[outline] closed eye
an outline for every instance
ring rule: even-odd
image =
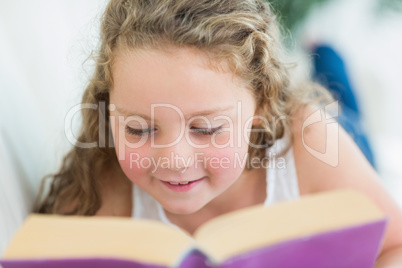
[[[142,129],[135,129],[128,126],[125,127],[127,133],[131,135],[141,136],[146,135],[148,135],[150,132],[155,130],[154,128]]]
[[[191,127],[191,130],[196,133],[198,134],[205,135],[212,135],[218,133],[222,128],[222,126],[218,126],[220,127],[212,128],[203,128]]]

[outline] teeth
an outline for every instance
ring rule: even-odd
[[[180,185],[178,184],[182,185],[185,185],[189,183],[190,182],[183,182],[179,183],[169,182],[169,184],[174,185]]]

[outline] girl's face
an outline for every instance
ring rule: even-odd
[[[208,63],[208,57],[197,50],[180,48],[166,52],[151,50],[121,51],[117,53],[113,68],[113,88],[110,93],[110,120],[118,159],[123,171],[130,180],[154,197],[167,211],[176,214],[188,214],[196,212],[222,193],[237,180],[244,169],[247,157],[249,133],[253,120],[255,109],[255,102],[251,93],[229,72],[212,69]]]

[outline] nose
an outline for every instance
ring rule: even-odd
[[[194,149],[189,143],[184,136],[179,139],[164,145],[158,144],[158,148],[155,148],[156,152],[157,163],[160,163],[160,167],[157,168],[168,169],[174,171],[181,171],[185,170],[194,165]]]

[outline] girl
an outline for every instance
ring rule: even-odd
[[[390,218],[385,241],[378,260],[378,267],[394,264],[402,265],[402,222],[402,213],[380,185],[376,174],[348,136],[329,116],[314,108],[327,93],[311,83],[297,84],[290,77],[287,66],[282,59],[278,26],[268,4],[257,0],[112,0],[107,7],[102,20],[100,49],[93,78],[84,94],[82,102],[100,109],[82,109],[83,125],[77,144],[65,158],[60,172],[53,177],[48,195],[42,200],[37,211],[43,213],[120,216],[149,218],[164,221],[178,226],[191,233],[202,223],[222,214],[245,207],[262,203],[269,204],[307,194],[339,188],[354,188],[370,196]]]

